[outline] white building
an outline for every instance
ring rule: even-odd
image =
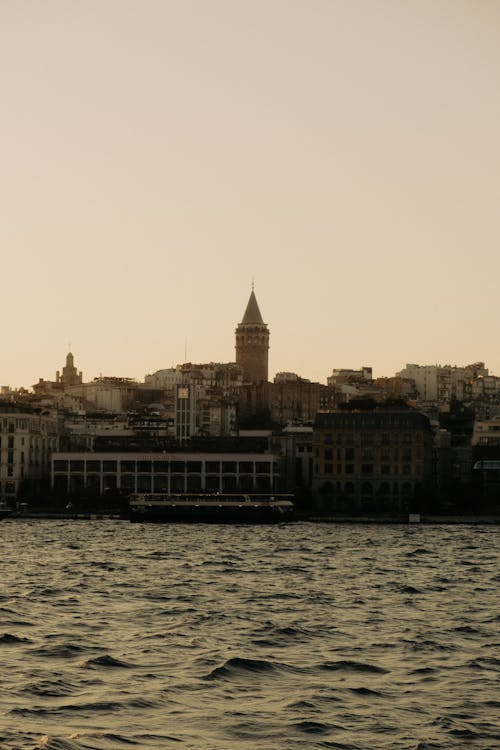
[[[472,384],[477,378],[488,376],[488,372],[483,362],[479,362],[461,367],[454,365],[429,365],[407,364],[397,375],[398,377],[412,379],[415,383],[419,398],[424,401],[439,403],[448,402],[452,399],[462,400],[471,396]]]
[[[183,382],[183,375],[180,369],[180,365],[176,367],[173,367],[159,370],[152,374],[145,375],[145,384],[153,388],[165,389],[174,387],[174,386]]]

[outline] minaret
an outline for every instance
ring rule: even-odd
[[[269,331],[268,327],[263,321],[252,285],[252,291],[242,320],[236,329],[236,363],[242,370],[244,383],[257,383],[268,380],[268,367]]]

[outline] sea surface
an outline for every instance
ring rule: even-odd
[[[274,526],[147,525],[115,521],[58,521],[7,519],[0,524],[0,745],[1,749],[90,750],[125,750],[137,748],[192,750],[285,750],[331,748],[350,750],[426,750],[500,747],[500,527],[335,525],[302,523]]]

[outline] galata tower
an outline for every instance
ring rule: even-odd
[[[250,296],[242,321],[236,328],[236,364],[240,366],[243,373],[243,382],[248,383],[259,383],[263,381],[267,382],[268,376],[269,328],[263,321],[255,295],[253,287]]]

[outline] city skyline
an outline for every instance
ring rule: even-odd
[[[234,361],[234,331],[242,316],[253,278],[264,321],[270,328],[269,376],[288,370],[322,383],[335,367],[373,366],[374,376],[392,375],[409,363],[462,365],[483,360],[492,373],[500,373],[500,352],[495,335],[498,316],[500,149],[497,133],[500,119],[500,6],[485,1],[412,4],[272,1],[265,4],[217,0],[209,5],[151,1],[145,7],[128,0],[70,6],[58,0],[49,0],[41,6],[6,3],[0,11],[0,59],[5,76],[1,146],[4,175],[2,183],[2,333],[0,385],[31,387],[39,378],[52,379],[70,346],[86,380],[102,374],[143,379],[145,374],[183,362]]]

